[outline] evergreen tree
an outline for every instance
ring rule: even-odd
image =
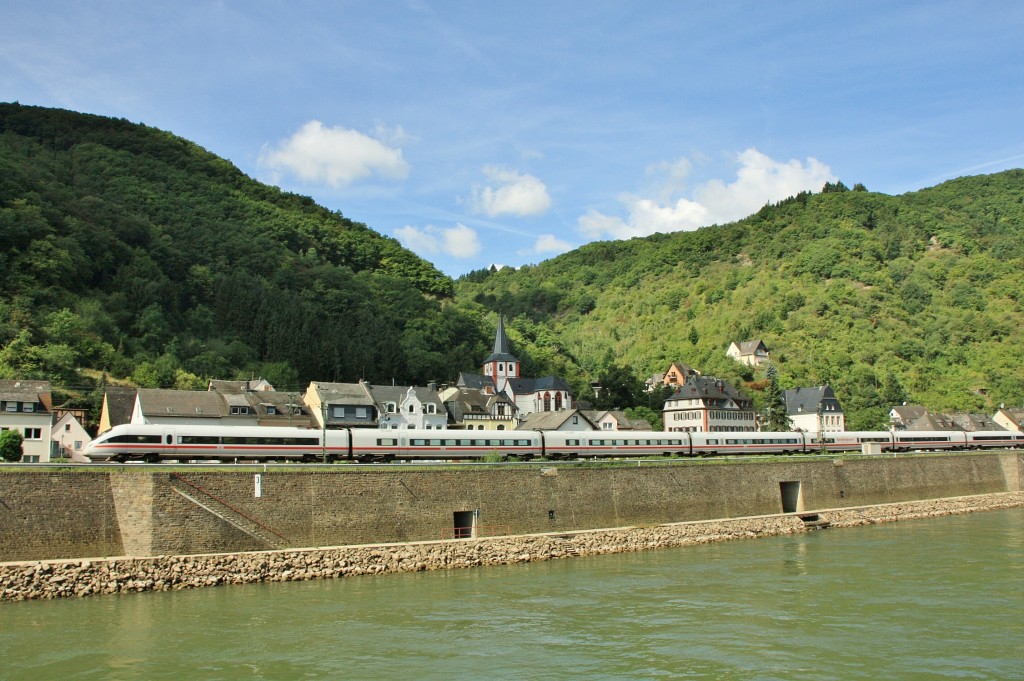
[[[763,412],[762,430],[772,432],[786,432],[792,429],[790,420],[787,414],[783,394],[778,382],[777,371],[773,364],[769,364],[766,371],[766,376],[768,383],[765,393],[765,404]]]

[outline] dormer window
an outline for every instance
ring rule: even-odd
[[[250,412],[248,406],[230,406],[230,415],[248,415]],[[201,412],[201,408],[197,408],[197,412]],[[271,413],[269,408],[267,413]]]

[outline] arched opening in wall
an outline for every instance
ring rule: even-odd
[[[801,482],[797,481],[780,481],[780,490],[783,513],[794,513],[803,511],[804,507],[802,495]]]
[[[476,537],[476,513],[473,511],[455,511],[453,514],[453,537],[457,539],[467,539]]]

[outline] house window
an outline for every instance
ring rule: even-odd
[[[74,450],[79,452],[82,448],[83,442],[81,441],[75,441],[74,444]]]
[[[415,405],[411,404],[408,407],[408,413],[411,414],[415,413]]]
[[[609,422],[604,422],[601,427],[605,430],[612,430],[612,424]]]
[[[345,418],[345,407],[341,406],[336,406],[331,408],[331,414],[332,418],[338,418],[340,419]]]
[[[432,404],[428,404],[427,407],[427,413],[430,414],[436,414],[436,405]]]
[[[41,440],[41,428],[24,428],[24,440]]]
[[[230,406],[230,415],[245,415],[249,414],[249,406]]]
[[[18,412],[18,402],[7,402],[6,407],[6,411],[11,412]]]
[[[277,414],[277,410],[275,406],[268,406],[267,409],[267,414],[270,415],[275,415]]]
[[[363,407],[356,407],[356,417],[360,419],[364,419],[368,418],[367,408]]]
[[[385,404],[385,409],[387,413],[397,413],[397,408],[395,402],[389,402]]]
[[[22,412],[35,412],[35,403],[22,403]]]
[[[70,423],[66,424],[65,425],[65,432],[69,432],[71,428]]]

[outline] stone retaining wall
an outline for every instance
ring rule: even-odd
[[[988,510],[1024,507],[1024,492],[1016,492],[899,503],[867,507],[831,509],[809,514],[788,514],[551,534],[525,535],[472,540],[456,540],[275,551],[176,556],[0,563],[0,601],[12,601],[193,588],[216,585],[347,577],[361,575],[486,566],[685,546],[728,540],[794,534],[824,527],[843,527]]]

